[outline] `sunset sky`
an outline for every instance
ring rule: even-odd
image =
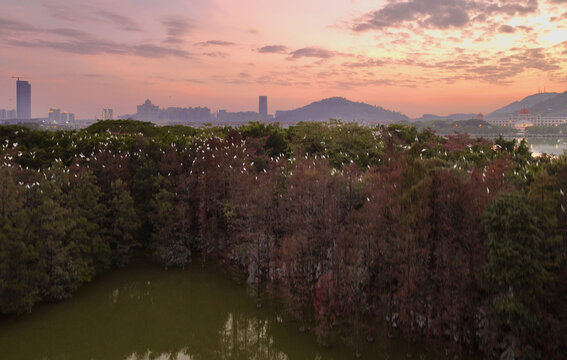
[[[115,114],[130,114],[148,98],[161,107],[176,106],[204,106],[232,111],[258,110],[258,95],[267,95],[269,111],[292,109],[326,97],[340,96],[401,112],[413,118],[429,112],[444,115],[454,112],[487,112],[541,90],[562,92],[567,90],[567,0],[373,0],[287,0],[283,1],[233,0],[85,0],[0,0],[0,108],[12,109],[16,107],[14,76],[28,77],[32,85],[32,117],[44,117],[51,106],[75,113],[78,118],[95,118],[105,106],[113,108]]]

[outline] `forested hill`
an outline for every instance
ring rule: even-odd
[[[276,121],[285,124],[294,124],[303,121],[327,121],[330,119],[337,119],[348,122],[354,121],[365,124],[392,123],[409,120],[408,117],[398,112],[394,112],[380,107],[374,106],[360,102],[353,102],[341,97],[334,97],[311,103],[311,104],[294,110],[284,111],[277,111],[276,116]]]
[[[557,95],[539,103],[531,108],[532,113],[541,115],[542,116],[548,116],[552,117],[554,116],[563,117],[567,116],[567,92],[564,92]]]
[[[477,118],[477,114],[473,113],[454,113],[446,116],[443,116],[431,114],[425,114],[420,117],[421,118],[412,119],[412,121],[419,122],[429,121],[442,120],[464,121],[465,120],[475,119]]]
[[[259,303],[261,293],[280,304],[285,321],[294,321],[301,331],[312,331],[324,346],[341,340],[350,345],[355,355],[360,356],[366,342],[394,327],[410,338],[437,344],[442,350],[440,357],[454,358],[470,352],[477,358],[499,358],[503,353],[526,359],[564,359],[567,352],[567,158],[532,158],[526,144],[503,140],[472,139],[464,135],[437,136],[430,130],[419,131],[410,125],[385,125],[370,127],[336,121],[321,123],[304,122],[287,128],[255,122],[241,127],[162,127],[136,121],[102,121],[82,131],[40,132],[17,126],[0,126],[0,314],[30,312],[39,301],[51,302],[70,298],[79,287],[110,268],[126,265],[135,251],[166,267],[182,267],[196,259],[205,266],[212,261],[254,286]]]
[[[521,109],[525,107],[531,109],[539,104],[549,100],[555,97],[560,94],[553,92],[549,93],[540,93],[531,95],[526,97],[521,100],[517,101],[502,107],[486,115],[488,117],[500,117],[509,115],[517,112]]]

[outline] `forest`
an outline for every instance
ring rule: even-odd
[[[81,131],[40,131],[18,126],[0,126],[0,314],[19,314],[32,311],[34,304],[68,299],[81,286],[111,268],[125,266],[135,256],[145,256],[166,267],[183,267],[192,262],[222,266],[239,281],[254,286],[258,305],[267,300],[282,307],[301,332],[312,332],[325,347],[339,341],[347,343],[361,357],[364,344],[389,331],[399,331],[410,339],[434,342],[456,357],[469,353],[481,358],[567,359],[567,156],[533,158],[524,141],[476,138],[461,134],[441,136],[429,129],[419,130],[409,125],[383,125],[372,127],[338,121],[302,123],[287,128],[256,122],[236,128],[161,126],[130,120],[102,120]]]

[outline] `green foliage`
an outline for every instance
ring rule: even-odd
[[[147,154],[141,154],[132,159],[130,165],[130,170],[132,174],[132,185],[131,189],[133,198],[137,209],[140,214],[146,214],[149,212],[151,205],[151,200],[153,195],[157,190],[157,175],[158,175],[156,162],[150,158]]]
[[[190,236],[189,229],[185,226],[187,213],[180,211],[184,204],[177,204],[174,194],[162,188],[155,196],[154,203],[154,209],[152,219],[154,230],[152,237],[154,252],[154,256],[158,262],[164,264],[166,268],[172,266],[184,267],[191,259]]]
[[[268,155],[272,157],[282,155],[287,156],[290,152],[288,142],[285,133],[282,131],[278,131],[269,135],[266,141],[266,147],[268,151]]]
[[[110,267],[110,262],[111,254],[109,244],[104,238],[103,229],[107,211],[106,205],[101,202],[102,192],[95,182],[96,178],[88,172],[82,172],[73,175],[71,179],[74,182],[68,191],[67,198],[67,208],[73,211],[73,217],[76,221],[76,226],[71,235],[73,242],[79,246],[81,253],[81,257],[85,263],[85,269],[81,275],[80,282],[90,282],[95,275],[99,274]]]
[[[38,266],[39,259],[32,244],[28,244],[22,240],[21,230],[4,224],[0,237],[0,314],[30,312],[35,303],[41,299],[39,288],[39,284],[43,275]]]
[[[82,280],[90,280],[92,272],[87,263],[80,258],[81,251],[80,244],[74,241],[79,235],[75,231],[81,224],[81,219],[76,219],[71,210],[62,206],[57,200],[63,196],[62,189],[55,183],[45,182],[40,185],[39,205],[30,214],[33,220],[31,226],[30,233],[34,245],[39,254],[41,271],[45,274],[45,279],[39,285],[43,300],[52,301],[70,298],[72,294],[80,285]]]
[[[507,140],[501,135],[499,135],[494,141],[495,145],[499,147],[500,149],[510,153],[513,153],[516,146],[516,141],[515,139]]]
[[[268,136],[275,132],[279,130],[279,125],[275,124],[268,124],[261,122],[256,121],[246,124],[248,125],[243,125],[239,127],[239,131],[244,139],[251,137],[257,138],[262,137]]]
[[[134,201],[125,184],[119,179],[112,183],[112,197],[108,206],[108,210],[106,222],[106,228],[108,232],[109,243],[113,256],[113,263],[119,266],[123,266],[129,263],[132,249],[139,245],[136,236],[140,228],[141,223],[135,209]]]
[[[383,147],[382,143],[377,136],[377,132],[371,128],[362,126],[356,123],[344,123],[339,120],[331,120],[327,123],[302,122],[290,128],[289,132],[295,144],[294,152],[296,156],[301,156],[305,155],[309,156],[324,157],[328,158],[333,167],[339,168],[346,164],[353,162],[365,169],[368,165],[378,165],[381,161],[381,155],[383,151]]]
[[[488,288],[494,295],[493,307],[503,326],[509,327],[516,336],[520,336],[534,329],[537,325],[537,319],[534,301],[541,288],[544,272],[542,261],[541,245],[543,234],[540,228],[540,223],[534,209],[529,203],[525,197],[518,194],[505,194],[495,199],[487,208],[484,214],[483,221],[487,234],[487,241],[488,255],[484,274]]]
[[[416,141],[416,139],[420,140],[418,137],[418,131],[415,126],[395,124],[391,124],[386,128],[391,132],[395,132],[398,137],[403,140],[405,144],[410,145]],[[424,141],[425,136],[422,136],[420,141]]]
[[[55,161],[51,167],[37,171],[30,171],[6,162],[8,156],[0,170],[0,192],[1,208],[0,225],[3,230],[0,239],[0,312],[5,313],[30,311],[35,302],[42,300],[51,301],[67,299],[84,283],[92,280],[94,276],[109,268],[111,260],[119,250],[110,246],[107,218],[110,213],[114,222],[122,221],[131,232],[136,223],[136,218],[129,219],[133,213],[133,202],[130,197],[129,206],[130,212],[112,208],[108,211],[96,178],[86,167],[67,168],[61,161]],[[121,198],[129,198],[129,189],[121,187]]]
[[[29,311],[36,302],[40,300],[39,285],[43,275],[38,265],[39,257],[34,245],[26,235],[29,230],[30,215],[24,204],[26,195],[23,187],[19,186],[13,169],[2,167],[0,171],[0,313],[21,313]]]
[[[257,139],[261,138],[265,139],[262,150],[259,154],[265,154],[272,157],[282,155],[289,155],[290,151],[286,132],[278,126],[280,124],[267,124],[260,122],[250,122],[249,124],[241,126],[238,129],[243,138],[248,142],[252,139],[256,138]]]
[[[162,132],[162,130],[154,124],[150,122],[145,122],[128,119],[126,120],[100,120],[85,129],[86,132],[92,134],[108,133],[127,134],[141,134],[145,136],[154,136]]]
[[[385,320],[408,335],[439,339],[460,346],[475,347],[485,355],[500,353],[511,340],[524,355],[565,353],[564,336],[566,330],[567,224],[567,158],[533,159],[525,142],[499,138],[494,141],[461,134],[443,136],[405,124],[370,127],[333,120],[323,123],[305,122],[285,129],[276,124],[252,123],[238,128],[161,126],[129,120],[103,121],[81,131],[41,132],[21,127],[0,127],[4,140],[0,155],[0,313],[28,312],[36,302],[67,299],[82,285],[110,267],[127,265],[134,249],[153,255],[154,260],[166,266],[184,266],[196,255],[218,261],[256,286],[258,302],[262,300],[260,289],[263,285],[305,329],[312,328],[323,342],[341,337],[353,346],[358,355],[365,339]],[[464,126],[485,125],[469,120]]]
[[[526,134],[531,135],[556,135],[567,134],[567,124],[563,123],[562,123],[557,126],[534,126],[526,127],[525,130]]]
[[[566,158],[562,157],[558,160],[543,165],[544,169],[536,174],[533,181],[529,186],[528,193],[528,199],[537,211],[541,220],[544,234],[541,245],[542,255],[542,264],[545,269],[545,275],[541,284],[542,292],[538,298],[540,322],[545,323],[545,327],[535,336],[543,343],[548,344],[554,353],[565,353],[566,347],[562,348],[558,339],[567,333],[567,308],[562,303],[562,299],[567,298],[567,285],[565,281],[567,274],[567,215],[565,209],[567,209],[567,199],[565,189],[567,185],[567,171]]]
[[[509,127],[503,127],[491,124],[483,120],[475,119],[463,120],[455,121],[447,119],[443,119],[439,120],[434,120],[417,122],[415,125],[421,129],[425,129],[429,128],[439,134],[443,134],[464,133],[478,135],[486,135],[501,134],[512,135],[518,132],[517,130]]]

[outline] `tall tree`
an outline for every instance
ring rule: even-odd
[[[128,263],[132,254],[132,249],[139,245],[136,235],[141,225],[138,215],[135,210],[134,200],[122,180],[118,179],[111,184],[112,197],[108,206],[107,218],[105,222],[107,235],[112,253],[113,263],[118,266],[124,266]]]
[[[500,322],[503,332],[509,335],[510,347],[520,346],[520,340],[522,336],[526,336],[538,326],[536,298],[541,289],[544,272],[542,261],[541,246],[543,234],[539,226],[540,224],[534,209],[529,203],[526,198],[518,194],[504,194],[489,204],[484,215],[483,220],[487,234],[488,256],[484,274],[488,288],[494,296],[493,301],[493,309]]]
[[[19,313],[30,311],[33,305],[41,299],[39,287],[43,274],[39,268],[39,257],[33,243],[29,242],[26,233],[29,229],[30,212],[25,207],[26,189],[17,177],[16,171],[12,168],[3,165],[0,169],[0,305],[0,313]],[[36,191],[30,190],[28,184],[28,191]]]

